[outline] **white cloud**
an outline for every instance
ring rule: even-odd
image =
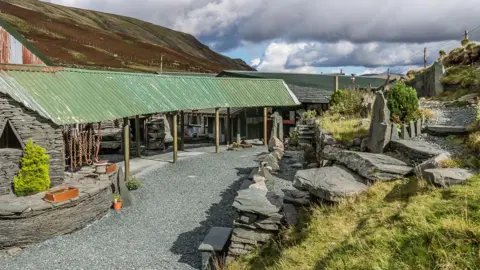
[[[284,72],[313,73],[315,73],[315,67],[306,65],[298,65],[295,67],[290,69],[285,67],[289,56],[305,48],[309,44],[305,43],[297,43],[291,44],[285,43],[273,42],[268,45],[265,52],[261,58],[257,58],[259,63],[256,66],[257,70],[261,71]]]
[[[254,67],[254,68],[258,66],[260,64],[261,60],[261,59],[257,57],[257,58],[252,59],[251,63],[250,61],[250,66]]]

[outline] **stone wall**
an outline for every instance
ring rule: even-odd
[[[99,219],[105,215],[111,206],[112,202],[112,195],[111,182],[108,180],[104,180],[87,187],[85,186],[79,188],[80,193],[79,197],[53,205],[42,200],[44,192],[29,197],[29,200],[22,203],[8,204],[0,202],[0,250],[12,247],[21,247],[43,241],[53,237],[70,233],[80,229],[84,227],[91,222]]]
[[[47,152],[50,156],[50,171],[51,185],[54,186],[63,183],[65,165],[64,158],[64,147],[63,136],[61,127],[42,117],[37,113],[27,109],[22,105],[4,94],[0,94],[0,131],[7,120],[11,123],[20,137],[24,144],[28,144],[29,139],[33,139],[33,142],[47,149]],[[7,175],[4,175],[0,174],[0,182],[11,181],[13,179],[1,179]],[[8,174],[10,175],[19,168],[12,166]]]
[[[428,68],[423,72],[415,76],[413,80],[406,83],[416,89],[417,93],[419,97],[430,97],[438,95],[444,91],[443,85],[441,84],[440,80],[445,73],[444,65],[440,62],[436,62]]]
[[[23,154],[23,151],[19,149],[0,149],[0,196],[10,194],[12,186],[12,181],[14,177],[18,172],[19,167],[21,158]]]

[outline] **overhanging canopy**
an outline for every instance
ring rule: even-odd
[[[204,77],[167,76],[163,75],[100,71],[50,67],[39,67],[0,65],[0,93],[4,93],[59,125],[67,124],[99,122],[137,115],[159,113],[183,110],[190,110],[207,109],[221,107],[261,107],[296,106],[300,104],[283,80],[273,79],[216,78]]]

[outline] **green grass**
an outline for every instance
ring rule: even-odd
[[[477,269],[480,264],[480,176],[475,176],[464,185],[445,189],[435,188],[416,178],[389,182],[380,182],[375,184],[365,193],[354,200],[345,201],[335,206],[317,206],[302,212],[299,226],[285,230],[278,239],[246,256],[240,258],[229,265],[229,269],[398,269]]]
[[[26,33],[30,31],[30,26],[22,19],[10,14],[5,13],[1,13],[0,16],[0,17],[6,21],[10,24],[16,26],[20,32],[22,32]]]
[[[334,139],[340,142],[349,142],[354,140],[355,138],[367,136],[369,132],[369,127],[360,125],[361,118],[357,117],[346,118],[344,119],[337,116],[323,116],[320,121],[320,125],[325,132],[331,133]]]
[[[473,87],[480,85],[480,71],[477,70],[476,67],[468,66],[455,66],[447,69],[445,76],[440,79],[443,84],[459,84],[462,88],[466,88]]]

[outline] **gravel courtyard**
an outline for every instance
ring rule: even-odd
[[[254,148],[237,151],[222,152],[218,154],[204,153],[181,160],[175,164],[160,162],[138,176],[143,182],[142,188],[134,192],[135,203],[133,207],[123,209],[120,213],[110,212],[106,217],[84,229],[69,235],[58,237],[37,245],[26,248],[20,255],[13,257],[0,253],[0,269],[119,269],[199,269],[201,257],[196,249],[211,226],[231,226],[233,218],[231,204],[243,180],[257,164],[254,157],[265,148],[259,147]]]

